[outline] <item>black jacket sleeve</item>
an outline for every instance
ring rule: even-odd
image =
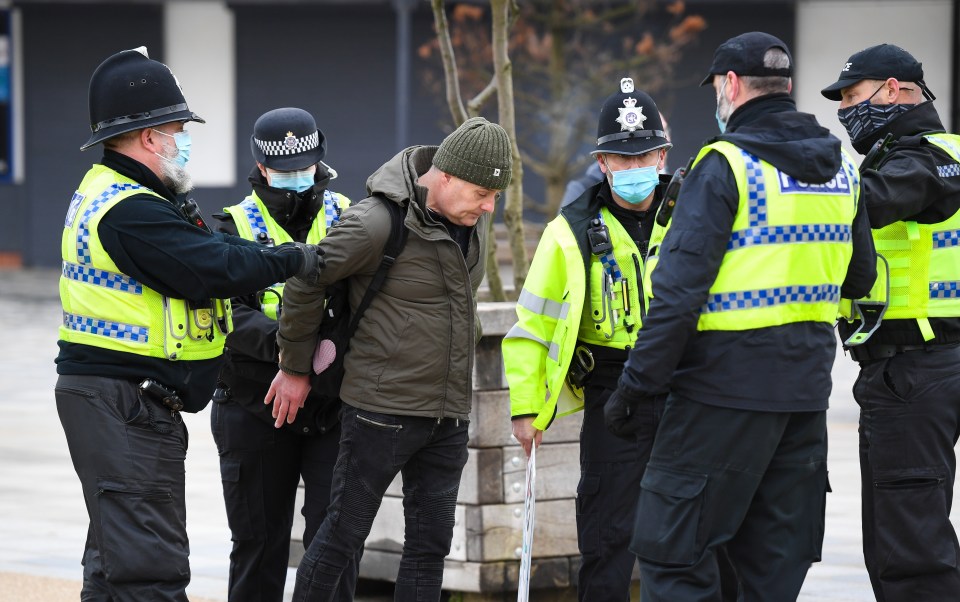
[[[259,307],[259,296],[255,294],[232,297],[231,302],[233,310],[233,331],[227,336],[226,345],[231,351],[260,361],[275,363],[278,359],[278,351],[276,341],[278,323],[264,314]],[[228,235],[236,235],[237,229],[230,214],[218,213],[212,216],[211,225],[215,231]],[[263,244],[253,243],[257,248],[265,248]]]
[[[841,287],[841,295],[848,299],[858,299],[864,297],[870,290],[876,279],[877,273],[876,253],[867,212],[865,206],[863,194],[858,197],[858,206],[851,233],[853,251],[846,275]]]
[[[878,169],[865,169],[861,175],[861,191],[869,216],[870,225],[874,228],[882,228],[897,221],[910,220],[922,223],[937,223],[945,220],[959,210],[960,195],[954,195],[952,204],[940,202],[948,193],[946,181],[938,176],[937,166],[956,162],[922,137],[901,138],[880,164]]]
[[[297,274],[303,263],[302,251],[291,245],[267,248],[235,236],[207,232],[187,222],[170,202],[148,195],[134,195],[118,203],[100,221],[98,233],[104,248],[121,271],[164,295],[194,301],[216,298],[227,298],[250,293]]]
[[[672,224],[661,246],[659,262],[652,275],[653,301],[638,337],[636,345],[629,355],[620,383],[622,387],[642,395],[657,395],[665,392],[688,343],[694,336],[701,309],[716,278],[726,250],[739,202],[739,194],[733,174],[726,160],[716,152],[707,155],[691,172],[681,190],[672,219]]]

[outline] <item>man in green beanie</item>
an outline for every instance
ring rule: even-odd
[[[502,127],[478,117],[467,120],[438,146],[415,146],[402,150],[367,179],[367,198],[350,207],[322,241],[327,266],[315,282],[292,279],[285,284],[279,328],[280,370],[267,395],[278,427],[293,421],[307,394],[326,289],[340,280],[348,282],[351,310],[357,309],[380,264],[391,230],[393,212],[387,203],[399,205],[408,237],[378,292],[363,314],[344,360],[342,432],[328,513],[299,565],[294,596],[296,602],[332,600],[346,567],[365,543],[385,491],[399,471],[403,475],[405,539],[396,585],[395,600],[440,600],[444,559],[450,551],[459,483],[466,460],[474,352],[479,333],[475,295],[484,275],[487,221],[499,194],[512,180],[511,142]]]

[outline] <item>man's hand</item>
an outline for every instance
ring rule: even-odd
[[[318,245],[301,243],[294,243],[303,254],[304,260],[301,270],[296,275],[296,277],[310,284],[316,284],[320,273],[325,264],[323,256],[325,251]]]
[[[280,428],[285,422],[293,423],[299,410],[304,404],[305,399],[311,388],[308,375],[293,375],[280,370],[274,378],[264,400],[265,404],[273,404],[272,416],[276,419],[275,427]]]
[[[618,387],[610,396],[604,406],[604,419],[606,427],[612,434],[623,437],[628,437],[644,428],[644,415],[636,411],[639,405],[645,401],[644,397],[636,394],[632,394]]]
[[[531,416],[525,416],[512,419],[512,429],[513,435],[520,443],[527,457],[529,457],[534,443],[538,448],[542,440],[543,431],[536,429],[532,424],[535,418]]]

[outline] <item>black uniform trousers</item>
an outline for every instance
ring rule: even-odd
[[[782,413],[739,410],[703,404],[671,395],[668,399],[642,483],[631,548],[639,557],[644,602],[717,602],[723,599],[721,584],[725,551],[738,579],[742,601],[788,602],[796,599],[811,563],[819,560],[823,536],[825,495],[828,490],[826,465],[827,439],[825,411]]]
[[[185,500],[185,461],[187,446],[187,431],[179,414],[139,394],[137,382],[96,376],[60,375],[55,392],[58,413],[75,469],[79,478],[90,522],[82,563],[84,568],[81,598],[84,602],[140,602],[144,600],[187,602],[185,590],[190,580]]]
[[[304,501],[301,512],[305,519],[303,540],[306,549],[326,516],[330,498],[332,475],[338,452],[340,432],[339,426],[321,434],[301,435],[287,427],[278,429],[232,401],[213,404],[211,415],[212,432],[220,455],[221,474],[227,515],[233,546],[230,556],[229,597],[231,601],[278,602],[282,600],[289,559],[290,541],[298,486],[302,475],[304,485]],[[352,601],[362,549],[347,569],[336,599]]]
[[[960,432],[960,347],[907,351],[887,359],[861,363],[861,373],[854,387],[854,396],[861,409],[860,424],[860,451],[864,557],[877,602],[908,602],[960,600],[960,548],[955,530],[949,519],[956,473],[956,446]]]
[[[630,600],[630,584],[636,557],[628,548],[641,481],[652,447],[657,427],[663,408],[663,397],[639,408],[645,418],[644,428],[629,439],[614,436],[605,428],[603,406],[616,386],[622,362],[612,370],[597,369],[585,389],[585,403],[580,441],[580,459],[581,477],[578,485],[576,503],[578,542],[581,555],[581,564],[578,576],[578,600],[592,602],[624,602]]]

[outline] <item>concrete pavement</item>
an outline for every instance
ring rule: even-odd
[[[76,600],[79,596],[80,558],[88,522],[77,479],[73,470],[54,403],[56,341],[60,312],[56,291],[57,273],[53,271],[0,271],[0,328],[5,342],[0,349],[0,517],[0,602]],[[829,495],[823,561],[811,568],[800,597],[800,601],[863,602],[873,600],[860,550],[859,475],[857,460],[857,408],[850,393],[855,375],[854,363],[840,356],[834,368],[834,395],[828,417],[830,436],[829,468],[833,493]],[[227,572],[230,543],[223,502],[216,449],[210,434],[208,411],[185,417],[190,431],[186,489],[193,578],[188,591],[192,599],[226,600]]]

